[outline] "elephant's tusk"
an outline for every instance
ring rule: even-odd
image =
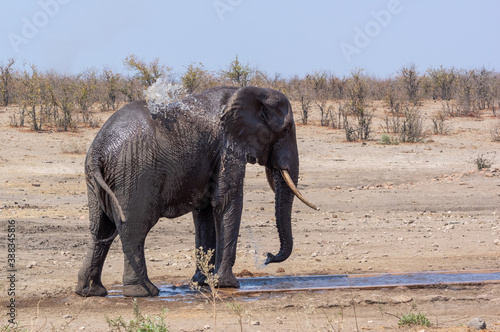
[[[298,190],[293,182],[289,173],[285,170],[280,170],[283,178],[289,187],[295,195],[298,198],[305,204],[311,208],[315,210],[319,211],[319,208],[318,208],[313,204],[306,200]]]
[[[272,170],[266,167],[265,169],[266,175],[267,180],[269,185],[273,192],[275,192],[275,189],[273,177]]]

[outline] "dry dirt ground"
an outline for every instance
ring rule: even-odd
[[[392,272],[489,269],[500,270],[500,156],[488,170],[477,171],[473,160],[481,155],[491,160],[500,146],[498,142],[492,142],[491,129],[500,122],[487,111],[478,118],[454,118],[447,121],[449,135],[427,135],[423,142],[414,144],[384,145],[379,143],[383,113],[380,105],[376,104],[373,141],[346,143],[343,131],[312,125],[297,127],[301,166],[299,188],[306,197],[320,207],[321,211],[312,211],[296,199],[293,210],[294,248],[292,256],[281,264],[263,266],[264,253],[278,251],[277,231],[274,226],[273,196],[261,167],[249,165],[246,178],[245,201],[235,272],[247,271],[260,276],[381,273]],[[81,298],[73,293],[78,271],[89,238],[87,199],[83,170],[84,154],[99,129],[81,129],[78,133],[46,132],[37,133],[8,126],[11,108],[0,108],[0,212],[3,264],[6,264],[8,220],[15,220],[16,248],[16,271],[15,293],[17,320],[30,331],[70,330],[108,331],[106,319],[121,316],[127,320],[133,317],[131,299],[115,297],[99,298]],[[397,330],[399,316],[410,311],[425,313],[435,329],[464,331],[469,320],[475,317],[482,317],[490,330],[500,330],[500,283],[417,288],[345,289],[318,292],[304,291],[225,300],[240,304],[243,331],[310,331]],[[192,255],[194,237],[191,217],[189,215],[173,220],[161,220],[149,235],[146,243],[149,275],[154,282],[175,284],[188,281],[194,270]],[[172,331],[214,330],[211,306],[200,297],[191,302],[138,299],[143,314],[156,315],[164,308],[169,309],[166,317]],[[103,282],[108,288],[121,283],[123,258],[118,238],[112,247],[103,271]],[[217,308],[217,328],[222,331],[239,331],[238,316],[221,302]],[[2,326],[7,323],[10,280],[1,276]],[[439,103],[428,101],[421,107],[426,115],[425,128],[431,129],[430,116],[442,107]],[[111,113],[97,113],[103,123]]]

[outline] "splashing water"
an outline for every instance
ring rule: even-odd
[[[145,97],[150,111],[152,114],[156,114],[165,109],[168,104],[179,101],[185,92],[181,84],[173,84],[162,77],[160,77],[157,81],[146,90],[144,92]]]
[[[264,262],[259,263],[259,252],[257,243],[255,239],[254,238],[251,228],[248,228],[249,232],[250,238],[254,248],[255,256],[255,268],[261,270],[259,269],[263,269],[267,266],[264,263]]]

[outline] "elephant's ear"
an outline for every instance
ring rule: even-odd
[[[261,151],[292,123],[293,125],[293,119],[290,105],[287,98],[279,92],[271,89],[252,87],[244,87],[235,92],[228,102],[221,119],[221,123],[227,135],[233,140],[255,151]]]

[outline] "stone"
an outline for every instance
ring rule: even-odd
[[[251,325],[255,326],[259,326],[260,324],[260,322],[258,321],[251,321]]]
[[[430,302],[443,301],[448,301],[449,299],[450,298],[440,295],[428,295],[423,298],[425,302],[426,301]]]
[[[393,297],[390,299],[393,304],[408,303],[412,301],[413,299],[412,297],[404,295],[401,295]]]
[[[477,330],[481,330],[486,329],[486,323],[483,319],[479,318],[474,318],[468,322],[467,327],[476,329]]]

